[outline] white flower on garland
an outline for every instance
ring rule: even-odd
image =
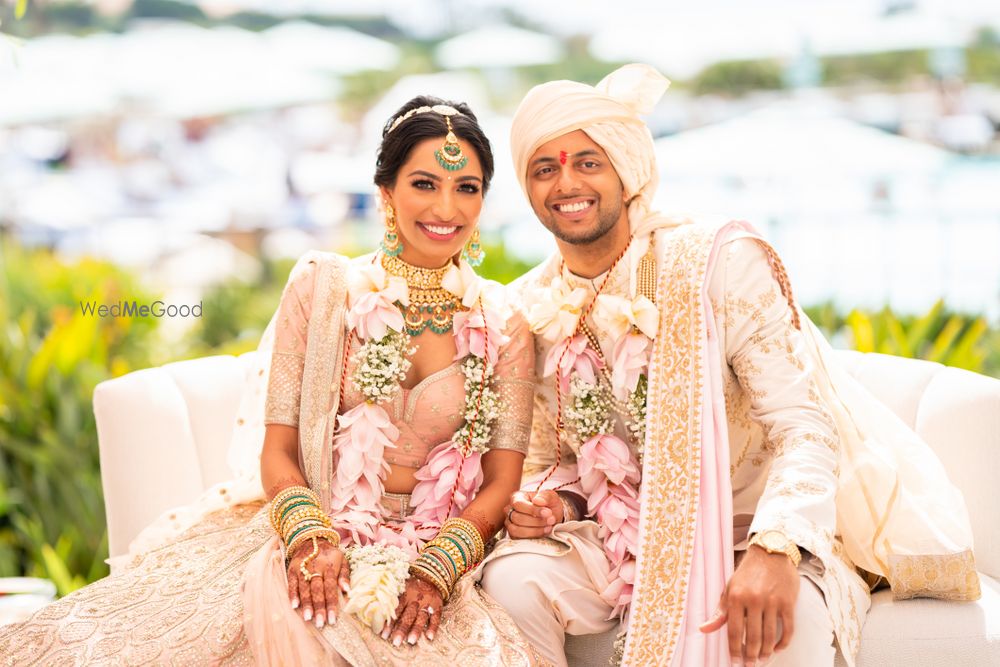
[[[540,335],[548,342],[555,343],[571,335],[575,332],[588,297],[587,291],[581,287],[574,288],[560,276],[555,276],[548,287],[536,291],[527,291],[524,296],[525,307],[527,311],[527,318],[533,332]]]
[[[596,435],[613,432],[614,427],[611,398],[606,386],[600,383],[588,383],[578,375],[573,375],[570,382],[569,401],[565,408],[564,413],[568,425],[576,435],[578,445]]]
[[[636,387],[630,394],[626,405],[628,409],[629,417],[628,428],[636,447],[639,462],[642,463],[644,451],[646,428],[648,381],[647,374],[641,374]]]
[[[401,332],[390,330],[379,340],[369,340],[363,343],[357,354],[358,361],[352,377],[354,385],[365,397],[368,402],[381,403],[391,399],[399,389],[400,382],[404,380],[412,362],[406,357],[408,350],[409,336]]]
[[[608,294],[601,294],[596,299],[593,317],[596,326],[609,334],[612,340],[618,340],[633,328],[637,329],[651,339],[655,338],[658,327],[660,314],[653,302],[643,295],[639,295],[632,299]]]
[[[346,550],[345,554],[351,566],[350,585],[344,612],[353,614],[376,633],[380,633],[387,624],[395,620],[399,597],[405,590],[405,583],[408,576],[409,559],[406,552],[400,548],[376,543],[364,546],[355,546]]]
[[[464,387],[466,398],[463,426],[453,434],[452,441],[460,448],[465,448],[467,441],[471,452],[487,453],[491,436],[493,423],[499,418],[501,411],[500,399],[491,382],[494,372],[494,367],[484,359],[476,356],[469,356],[461,366],[465,378]],[[470,427],[472,431],[471,442],[469,438]]]

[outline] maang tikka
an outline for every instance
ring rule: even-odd
[[[385,202],[385,221],[386,229],[382,240],[380,246],[384,254],[394,257],[398,256],[403,250],[402,244],[399,239],[394,209],[389,202]]]
[[[465,167],[468,162],[468,158],[463,154],[462,149],[454,132],[451,124],[450,117],[446,115],[445,118],[448,131],[444,143],[441,148],[435,151],[435,156],[439,164],[445,169],[451,171],[459,170]]]

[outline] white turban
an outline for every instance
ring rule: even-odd
[[[606,152],[622,182],[629,205],[628,216],[632,233],[638,236],[657,227],[677,225],[681,221],[671,220],[649,210],[658,184],[658,175],[652,135],[640,115],[650,113],[671,82],[652,67],[644,64],[628,64],[611,73],[594,87],[582,83],[563,80],[540,84],[529,91],[514,115],[511,132],[511,148],[515,170],[523,191],[527,197],[527,168],[530,158],[540,146],[557,137],[581,129]]]

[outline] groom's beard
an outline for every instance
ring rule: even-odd
[[[623,203],[620,199],[615,199],[613,205],[607,208],[603,207],[603,200],[598,200],[598,208],[596,225],[587,229],[579,230],[568,230],[561,228],[556,214],[545,208],[544,216],[540,216],[540,222],[559,240],[572,245],[587,245],[597,242],[609,233],[615,226],[621,216]]]

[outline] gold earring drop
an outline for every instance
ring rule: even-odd
[[[387,202],[385,204],[385,223],[386,229],[382,240],[380,246],[384,254],[394,257],[398,256],[403,250],[402,244],[399,238],[394,210],[391,204]]]
[[[485,251],[482,249],[480,241],[480,234],[478,226],[477,226],[462,252],[462,258],[469,263],[470,266],[477,267],[481,265],[486,255]]]

